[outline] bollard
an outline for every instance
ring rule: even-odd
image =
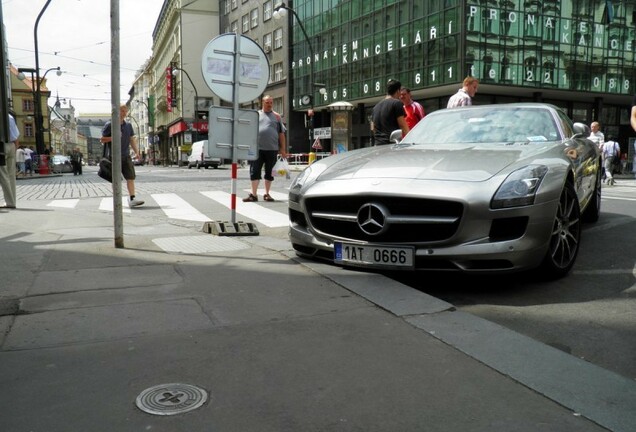
[[[49,167],[48,163],[49,165],[48,155],[41,155],[39,156],[38,167],[38,171],[39,175],[46,175],[50,174]]]
[[[308,158],[308,165],[311,165],[314,161],[315,163],[316,157],[316,153],[314,152],[310,152]]]

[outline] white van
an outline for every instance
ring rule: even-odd
[[[201,167],[205,167],[206,169],[211,166],[216,169],[220,165],[222,164],[221,158],[208,156],[208,140],[202,140],[196,142],[192,144],[190,155],[188,157],[188,168],[196,167],[197,169]]]

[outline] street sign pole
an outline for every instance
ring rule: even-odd
[[[258,159],[258,113],[253,110],[240,110],[240,104],[252,101],[261,96],[269,81],[269,63],[267,57],[260,46],[250,38],[234,33],[228,33],[215,37],[204,49],[202,57],[202,73],[207,86],[221,99],[232,103],[231,114],[224,114],[223,107],[211,107],[209,111],[208,144],[209,156],[224,158],[228,149],[232,160],[231,181],[231,223],[225,226],[207,223],[204,227],[205,232],[227,235],[257,235],[258,231],[247,224],[236,221],[238,159],[240,153],[247,160]],[[228,131],[230,144],[222,139]],[[231,130],[227,130],[228,125]]]

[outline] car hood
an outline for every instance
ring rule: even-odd
[[[334,160],[319,176],[318,181],[372,178],[392,178],[437,180],[486,181],[506,168],[521,161],[529,161],[554,148],[554,143],[529,144],[525,143],[495,144],[490,145],[444,144],[444,146],[401,144],[369,148],[351,151]],[[329,158],[325,158],[323,162],[328,162]]]

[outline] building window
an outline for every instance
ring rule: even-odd
[[[280,114],[282,116],[284,116],[284,108],[283,99],[282,97],[278,97],[273,99],[273,110]]]
[[[22,102],[22,108],[23,112],[34,112],[34,103],[32,99],[23,99]]]
[[[263,20],[264,22],[270,20],[272,17],[272,2],[273,1],[269,0],[263,4]]]
[[[266,53],[270,51],[272,47],[272,33],[266,33],[263,37],[263,46]]]
[[[27,137],[34,137],[34,131],[33,124],[31,123],[24,123],[24,136]]]
[[[230,31],[233,33],[238,33],[238,22],[236,20],[231,23]]]
[[[251,29],[252,28],[254,28],[258,26],[258,17],[259,19],[258,11],[259,13],[258,9],[252,9],[250,12]]]
[[[238,8],[238,0],[231,0],[231,9],[234,10]]]
[[[274,81],[279,81],[283,80],[283,63],[281,62],[274,64]]]
[[[525,74],[524,81],[528,83],[537,83],[537,58],[532,56],[524,59],[524,68]]]
[[[279,28],[274,31],[274,49],[278,49],[282,47],[283,43],[283,32],[282,28]]]
[[[230,13],[230,0],[225,0],[224,3],[224,14],[226,15]]]
[[[249,14],[248,16],[247,14],[242,16],[242,31],[243,33],[247,33],[249,30]]]

